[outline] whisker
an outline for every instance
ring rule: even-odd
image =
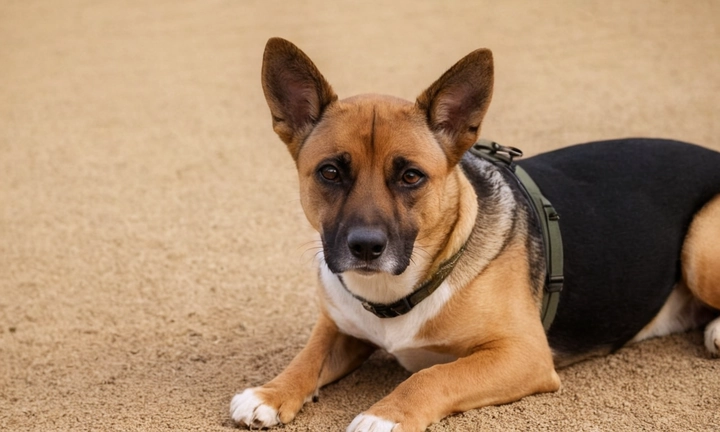
[[[309,245],[313,245],[313,244],[322,246],[321,245],[321,242],[318,240],[309,240],[299,244],[296,248],[296,250],[307,247]]]

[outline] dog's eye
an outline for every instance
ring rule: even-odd
[[[333,182],[339,182],[340,178],[339,172],[337,168],[331,165],[323,165],[319,170],[320,175],[326,180]]]
[[[403,182],[408,185],[415,185],[423,179],[424,175],[417,170],[413,169],[409,169],[403,174],[402,179]]]

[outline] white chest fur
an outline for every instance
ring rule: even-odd
[[[321,263],[320,275],[323,288],[329,300],[327,307],[330,316],[342,332],[363,340],[367,340],[380,347],[396,357],[401,365],[412,372],[440,363],[445,363],[455,360],[454,356],[432,352],[422,348],[429,345],[442,345],[444,341],[438,340],[424,340],[417,335],[424,324],[439,312],[451,296],[452,288],[446,280],[441,284],[431,297],[420,303],[409,313],[393,318],[380,318],[364,309],[360,301],[353,297],[342,285],[337,276],[330,272],[326,265]]]

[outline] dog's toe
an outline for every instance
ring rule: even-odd
[[[275,426],[281,423],[279,418],[278,411],[274,408],[265,404],[255,393],[255,389],[246,389],[245,391],[234,396],[230,405],[230,414],[233,420],[239,425],[254,428],[266,428]]]
[[[391,432],[398,424],[372,415],[364,414],[357,415],[345,432]]]
[[[720,318],[716,318],[706,326],[705,333],[705,345],[707,349],[712,355],[716,356],[720,356]]]

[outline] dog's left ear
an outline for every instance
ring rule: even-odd
[[[416,106],[426,113],[428,123],[443,147],[451,165],[457,164],[462,156],[477,140],[481,123],[491,101],[493,86],[493,60],[491,51],[487,49],[478,49],[460,60],[417,98]]]

